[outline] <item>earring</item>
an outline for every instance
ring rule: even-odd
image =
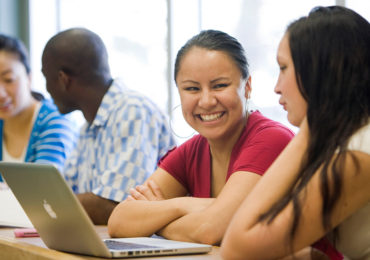
[[[248,112],[248,110],[250,102],[250,92],[248,92],[245,104],[245,111]]]
[[[179,126],[177,130],[172,126],[176,125],[174,121],[175,118],[183,118],[182,114],[182,110],[177,108],[181,108],[181,103],[173,108],[170,117],[169,124],[171,131],[177,138],[182,139],[189,139],[196,134],[196,131],[194,131],[190,134],[183,133],[188,129],[188,128],[192,129],[187,123],[184,119],[180,127]],[[181,129],[182,131],[178,131]],[[180,113],[181,115],[177,114]]]

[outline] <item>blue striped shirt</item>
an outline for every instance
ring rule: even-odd
[[[158,161],[175,143],[168,124],[166,116],[149,99],[138,93],[125,88],[119,81],[115,80],[103,98],[94,120],[90,125],[86,124],[81,128],[80,137],[76,148],[72,153],[66,164],[65,172],[65,178],[75,193],[92,192],[97,195],[115,201],[121,201],[127,196],[129,189],[144,182],[147,177],[155,171]]]
[[[75,146],[78,134],[78,127],[67,116],[61,115],[55,105],[49,100],[42,100],[40,109],[34,124],[32,130],[27,149],[25,159],[26,162],[32,162],[48,164],[52,164],[61,171],[63,171],[66,158],[68,156]],[[3,135],[3,120],[0,120],[0,134]],[[0,150],[0,160],[2,160],[2,148]],[[0,138],[0,148],[2,147],[2,138]],[[2,181],[1,176],[0,177],[0,181]]]

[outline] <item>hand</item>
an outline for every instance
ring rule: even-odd
[[[163,200],[165,199],[159,187],[153,180],[149,180],[147,184],[145,185],[139,185],[135,187],[137,188],[129,190],[131,195],[125,200],[141,200],[156,201]]]

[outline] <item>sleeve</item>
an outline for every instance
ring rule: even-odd
[[[185,187],[187,187],[186,174],[186,167],[187,167],[185,163],[186,159],[185,157],[184,148],[185,144],[183,144],[179,147],[174,148],[169,151],[168,151],[166,155],[162,157],[158,164],[158,168],[159,167],[166,171],[170,174],[181,184]]]
[[[315,248],[325,254],[331,260],[340,260],[344,259],[343,255],[338,251],[336,249],[328,239],[329,238],[324,237],[323,238],[315,242],[312,246],[314,248]]]
[[[206,139],[200,135],[196,135],[178,147],[170,152],[159,162],[159,166],[173,176],[190,194],[194,195],[198,190],[208,190],[202,187],[207,184],[210,179],[210,156],[208,143]]]
[[[131,105],[122,108],[113,115],[114,119],[112,125],[106,127],[105,132],[105,138],[101,138],[100,144],[101,147],[96,155],[99,162],[98,171],[99,176],[94,182],[92,191],[97,195],[116,201],[121,201],[126,198],[129,193],[129,189],[141,184],[155,171],[158,160],[158,155],[160,148],[161,122],[158,122],[155,112],[150,111],[147,107],[138,105]]]
[[[254,135],[244,141],[239,151],[233,168],[233,172],[242,171],[246,171],[255,173],[261,175],[265,172],[280,153],[290,141],[294,135],[291,131],[279,125],[269,126],[263,127],[255,132]]]
[[[31,135],[30,144],[27,151],[26,157],[26,161],[38,163],[52,164],[62,172],[64,167],[65,161],[75,146],[78,135],[78,130],[76,125],[68,118],[60,114],[56,111],[52,111],[36,125]]]
[[[361,128],[351,137],[349,141],[348,148],[350,150],[355,150],[360,151],[365,153],[370,154],[370,123],[368,123],[368,124]]]

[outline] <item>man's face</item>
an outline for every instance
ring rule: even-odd
[[[46,88],[49,93],[54,101],[55,105],[57,106],[60,113],[65,114],[74,111],[69,104],[71,102],[68,94],[65,87],[62,83],[59,75],[60,71],[55,63],[55,59],[54,59],[44,52],[42,59],[42,72],[45,78],[46,82]]]

